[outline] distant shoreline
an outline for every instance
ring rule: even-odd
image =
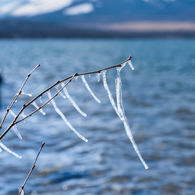
[[[135,30],[124,30],[112,29],[93,28],[81,28],[81,26],[74,27],[72,26],[59,25],[54,23],[47,23],[31,22],[23,20],[24,21],[12,20],[3,20],[5,21],[0,20],[0,39],[7,38],[170,38],[168,37],[175,38],[195,38],[195,30],[172,30],[162,31],[150,30],[142,31],[134,29]]]
[[[125,38],[146,38],[144,39],[151,38],[195,38],[195,32],[119,32],[121,33],[117,32],[89,32],[86,30],[87,31],[82,31],[82,33],[76,32],[78,33],[72,32],[67,32],[49,33],[41,32],[37,33],[23,32],[18,33],[8,32],[2,33],[4,32],[0,32],[0,39],[9,39],[37,38]]]

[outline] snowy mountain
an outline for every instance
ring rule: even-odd
[[[51,29],[55,35],[54,29],[56,28],[58,32],[67,32],[71,33],[73,29],[82,29],[83,31],[90,29],[94,34],[96,30],[103,31],[133,32],[137,31],[141,32],[158,31],[195,31],[195,0],[116,0],[62,0],[58,1],[54,0],[0,0],[0,33],[5,32],[17,31],[16,35],[29,30],[30,31],[36,31],[39,35],[42,31],[49,32]],[[33,28],[39,28],[39,30]]]

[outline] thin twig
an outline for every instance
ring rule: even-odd
[[[128,58],[122,62],[116,65],[102,69],[95,71],[83,73],[76,75],[78,76],[87,75],[88,74],[92,74],[99,73],[105,70],[112,69],[112,68],[121,67],[122,64],[130,60],[131,60],[132,57],[130,55],[129,58]],[[71,78],[72,77],[68,77],[60,81],[60,83],[65,81]]]
[[[28,174],[23,184],[20,188],[19,195],[21,194],[23,189],[24,189],[24,187],[30,176],[35,167],[35,165],[41,151],[45,144],[45,142],[43,142],[41,147],[34,162],[31,169]]]
[[[0,127],[0,131],[1,129],[3,124],[10,110],[16,101],[19,96],[22,92],[22,90],[25,85],[27,81],[31,75],[40,65],[39,63],[27,76],[23,84],[19,90],[16,94],[7,108],[7,109],[1,122]]]

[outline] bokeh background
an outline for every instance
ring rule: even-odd
[[[60,96],[55,99],[56,103],[72,125],[84,136],[88,139],[88,143],[83,142],[77,135],[72,132],[53,108],[51,103],[43,108],[47,115],[38,113],[18,124],[18,129],[24,139],[20,140],[11,130],[1,142],[23,158],[19,159],[4,150],[0,154],[0,194],[13,195],[18,193],[18,187],[22,185],[33,163],[42,142],[46,143],[38,160],[35,168],[25,187],[25,194],[86,195],[130,195],[171,195],[175,194],[184,195],[193,195],[195,190],[195,167],[195,126],[194,122],[195,114],[195,44],[194,1],[171,0],[103,1],[80,1],[66,0],[58,2],[54,1],[6,1],[0,0],[0,65],[1,73],[0,96],[0,118],[2,119],[5,111],[11,100],[21,86],[27,75],[37,64],[42,64],[32,75],[25,86],[24,91],[35,96],[54,83],[75,73],[80,73],[97,70],[120,63],[131,55],[134,71],[127,65],[121,70],[124,109],[134,137],[140,151],[149,168],[145,170],[134,150],[125,132],[124,127],[115,112],[110,103],[103,85],[102,79],[98,82],[96,73],[84,77],[97,97],[101,100],[100,105],[95,101],[83,84],[81,78],[75,79],[66,87],[69,93],[81,109],[87,114],[86,118],[79,114],[72,105],[70,101]],[[115,81],[117,74],[116,69],[107,71],[107,80],[113,96],[115,97]],[[29,96],[22,94],[12,109],[14,113],[18,112],[22,105],[30,100]],[[13,119],[13,115],[9,114],[0,132],[1,134]],[[34,106],[29,106],[25,111],[25,115],[34,110]],[[42,99],[43,103],[49,98],[45,95]],[[50,93],[55,94],[56,89],[52,89]],[[37,100],[36,104],[41,105],[41,101]]]

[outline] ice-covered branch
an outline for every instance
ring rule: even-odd
[[[146,168],[147,168],[147,166],[141,156],[131,133],[125,114],[122,102],[122,85],[120,75],[120,70],[124,67],[127,62],[132,69],[133,70],[134,68],[131,63],[131,56],[129,56],[129,58],[119,64],[92,72],[88,72],[80,74],[77,73],[60,81],[58,81],[49,87],[32,99],[27,103],[23,105],[19,112],[15,116],[12,112],[15,118],[14,119],[8,128],[2,133],[0,137],[0,142],[12,127],[13,129],[17,135],[21,138],[21,136],[17,130],[16,124],[17,124],[22,121],[31,116],[38,111],[42,111],[42,114],[46,114],[41,109],[51,101],[56,111],[62,118],[71,129],[81,138],[85,141],[87,141],[87,139],[85,138],[77,132],[67,120],[63,114],[56,105],[54,100],[53,100],[63,89],[65,93],[65,94],[72,103],[75,108],[84,116],[86,116],[86,114],[82,111],[80,109],[72,99],[65,88],[72,80],[74,77],[78,77],[81,76],[81,78],[86,87],[96,101],[100,103],[100,101],[94,94],[90,88],[84,76],[85,75],[94,74],[96,73],[98,77],[98,82],[99,80],[100,75],[102,72],[103,79],[103,83],[104,87],[106,90],[110,101],[115,111],[123,123],[128,136],[132,143],[140,159]],[[106,79],[106,71],[113,68],[117,68],[116,89],[116,104],[109,89]],[[8,108],[4,117],[1,123],[0,128],[2,128],[2,125],[8,113],[20,94],[22,93],[30,96],[31,95],[24,92],[23,93],[23,88],[25,84],[29,77],[39,65],[37,65],[31,72],[27,77],[24,83],[8,107]],[[35,100],[42,97],[47,91],[49,97],[48,101],[43,104],[42,105],[42,99],[40,108],[35,102]],[[26,116],[24,116],[23,112],[30,104],[33,104],[36,108],[36,110],[35,110]],[[58,90],[56,94],[52,97],[50,93],[50,89],[54,88],[52,87],[57,87]],[[61,83],[62,88],[59,91],[58,86]],[[19,115],[23,115],[22,119],[18,120]],[[63,82],[67,80],[69,81],[65,84]]]
[[[24,109],[25,109],[36,100],[39,98],[40,98],[48,91],[54,87],[67,80],[69,80],[67,84],[75,77],[79,78],[78,77],[80,76],[89,74],[102,73],[100,72],[106,70],[111,69],[117,67],[121,67],[121,63],[122,64],[132,59],[130,55],[129,58],[119,64],[109,67],[95,71],[82,73],[80,74],[76,73],[72,79],[72,76],[66,78],[60,81],[58,81],[46,89],[31,100],[27,103],[23,105],[21,109],[16,116],[10,125],[0,136],[0,140],[4,139],[3,138],[9,131],[14,125],[22,121],[31,116],[38,111],[44,106],[48,103],[51,101],[49,101],[47,102],[41,106],[33,112],[28,115],[22,119],[17,121],[18,117],[23,114]],[[31,74],[41,65],[37,65],[31,72],[27,77],[22,86],[11,102],[7,109],[5,114],[2,120],[0,125],[0,129],[1,129],[5,119],[6,118],[9,111],[17,99],[18,97],[22,92],[23,88]],[[63,89],[61,89],[56,93],[55,97],[60,93]]]
[[[53,85],[40,94],[35,98],[30,101],[26,104],[24,104],[12,122],[6,130],[1,134],[0,139],[1,140],[2,140],[4,136],[8,133],[11,128],[18,123],[25,120],[27,118],[31,116],[35,113],[41,109],[46,105],[60,93],[63,89],[63,88],[67,86],[77,74],[77,73],[73,75],[68,81],[65,86],[60,89],[54,96],[41,106],[39,107],[34,111],[22,119],[21,119],[17,121],[18,118],[27,106],[28,106],[32,103],[37,99],[43,95],[44,93],[48,91],[48,89],[49,89],[53,88],[56,84]],[[58,84],[60,81],[57,82],[57,83]]]

